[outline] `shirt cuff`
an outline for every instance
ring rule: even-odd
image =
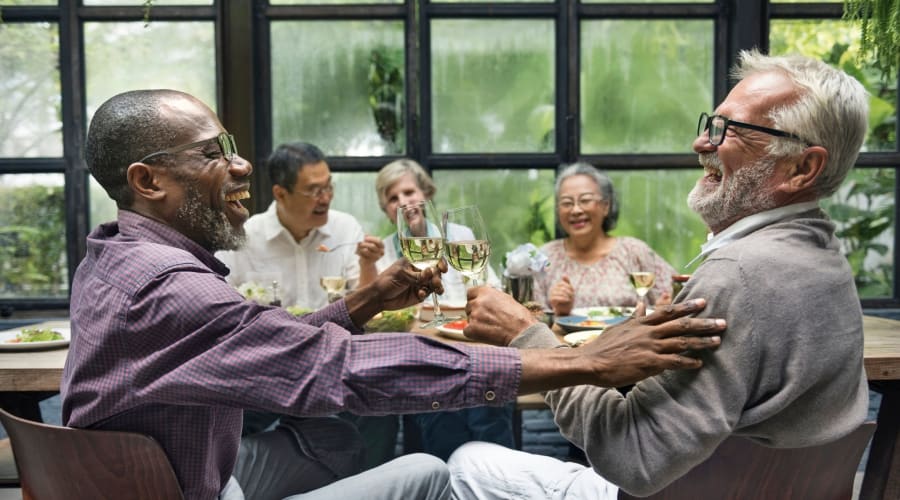
[[[510,346],[521,349],[540,348],[551,348],[563,345],[549,327],[543,323],[538,322],[530,326],[524,330],[510,342]]]

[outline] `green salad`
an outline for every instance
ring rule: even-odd
[[[9,341],[15,343],[38,342],[52,341],[59,340],[63,340],[64,338],[60,332],[50,329],[25,328],[19,333],[15,339]]]
[[[605,308],[593,309],[588,311],[588,317],[619,317],[628,315],[632,313],[634,308],[629,308],[630,310],[618,307],[603,307]]]
[[[415,320],[416,312],[416,307],[412,307],[393,311],[384,311],[376,315],[365,324],[364,329],[369,332],[404,332],[409,330]]]
[[[314,311],[314,310],[310,308],[297,305],[293,305],[285,307],[287,311],[295,316],[302,316],[310,313]]]

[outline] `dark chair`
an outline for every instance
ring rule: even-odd
[[[780,449],[766,447],[744,438],[734,437],[727,438],[708,459],[659,492],[646,498],[657,500],[695,500],[699,499],[770,500],[803,499],[830,500],[851,500],[853,484],[861,457],[875,429],[875,423],[865,423],[848,435],[831,443],[806,448]],[[620,490],[618,499],[639,499]]]
[[[183,495],[172,467],[160,445],[148,436],[127,432],[77,429],[37,423],[17,417],[0,409],[0,419],[10,437],[21,484],[24,500],[51,500],[112,499],[159,500],[182,499]]]

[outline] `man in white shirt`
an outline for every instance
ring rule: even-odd
[[[253,215],[244,226],[248,240],[241,250],[217,252],[216,256],[232,270],[227,279],[234,287],[249,282],[255,283],[275,292],[282,305],[318,309],[328,303],[328,295],[320,284],[320,278],[334,276],[346,279],[346,289],[353,289],[358,282],[360,269],[355,244],[338,245],[360,241],[365,237],[362,227],[353,215],[329,209],[334,195],[331,173],[322,151],[312,144],[298,142],[280,145],[270,156],[267,162],[274,200],[265,212]]]

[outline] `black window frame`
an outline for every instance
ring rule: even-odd
[[[202,20],[215,22],[217,107],[224,126],[235,136],[240,152],[260,166],[272,147],[271,71],[269,22],[277,20],[388,20],[404,22],[405,70],[406,156],[416,159],[430,170],[500,168],[513,170],[556,169],[559,164],[582,159],[607,170],[696,169],[696,157],[693,153],[651,154],[580,154],[580,22],[601,19],[704,19],[714,21],[713,88],[714,102],[722,101],[730,88],[728,73],[740,50],[756,47],[768,51],[769,22],[773,19],[841,19],[843,3],[773,3],[763,0],[719,0],[710,3],[610,4],[560,0],[544,3],[447,3],[416,0],[393,4],[268,5],[268,0],[216,0],[209,6],[152,6],[150,21]],[[553,19],[555,27],[555,77],[556,95],[555,150],[551,153],[525,153],[455,154],[433,153],[430,134],[432,129],[429,52],[431,20],[454,19]],[[143,6],[83,6],[81,1],[61,0],[57,6],[1,6],[3,23],[49,22],[59,24],[63,156],[58,158],[0,158],[0,174],[63,173],[65,178],[67,260],[70,281],[86,250],[85,239],[89,231],[88,173],[82,158],[87,127],[85,104],[84,22],[144,21]],[[337,156],[328,158],[334,172],[374,172],[397,156],[357,157]],[[0,299],[0,315],[7,316],[15,311],[68,309],[68,299]],[[900,169],[900,143],[891,152],[861,153],[857,164],[869,168]],[[252,186],[251,211],[260,211],[272,201],[271,187],[258,168]],[[900,308],[900,275],[894,265],[892,297],[861,299],[866,308]],[[900,237],[895,226],[893,243],[896,256]],[[900,198],[900,179],[895,175],[895,199]]]

